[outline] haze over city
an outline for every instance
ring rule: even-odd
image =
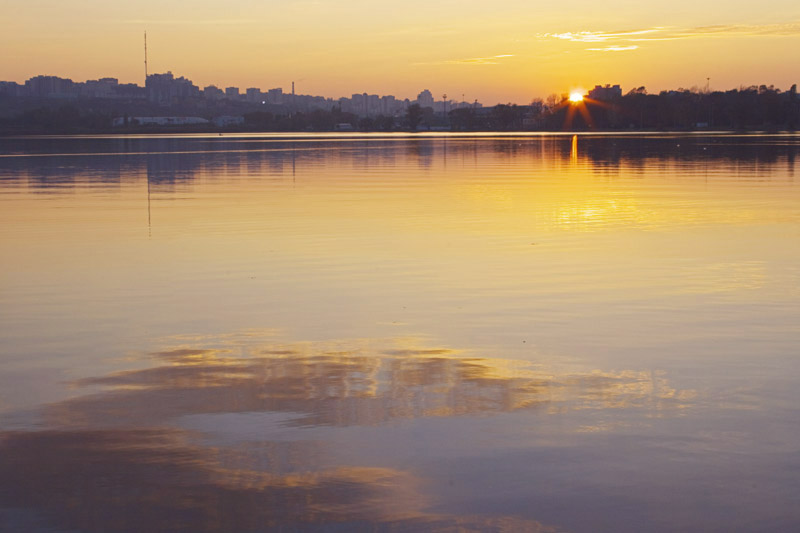
[[[759,3],[736,1],[710,5],[682,0],[661,4],[616,0],[601,3],[578,0],[565,4],[530,3],[517,0],[490,4],[473,0],[426,2],[415,0],[389,5],[363,1],[242,1],[232,4],[180,0],[167,3],[148,0],[127,4],[89,0],[77,3],[41,0],[5,6],[6,17],[14,22],[0,35],[0,46],[16,52],[0,57],[1,79],[21,82],[40,73],[82,80],[114,75],[122,82],[144,83],[142,33],[148,31],[150,72],[177,71],[201,86],[286,87],[295,80],[299,92],[335,98],[361,91],[414,98],[422,86],[466,101],[526,103],[534,98],[609,81],[628,87],[645,85],[650,92],[691,86],[728,88],[765,83],[787,88],[795,82],[800,56],[800,4],[786,0]]]

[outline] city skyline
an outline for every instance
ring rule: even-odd
[[[254,105],[265,104],[282,107],[289,111],[331,110],[335,108],[361,117],[376,116],[398,116],[404,113],[411,104],[418,104],[421,108],[429,107],[439,114],[462,108],[480,108],[484,105],[476,100],[472,102],[460,101],[443,95],[439,101],[429,89],[422,89],[414,98],[399,98],[393,95],[381,95],[358,92],[336,98],[332,98],[295,92],[295,83],[291,82],[291,90],[284,92],[283,87],[264,88],[208,85],[204,87],[197,86],[192,80],[168,71],[164,73],[149,73],[143,86],[136,83],[120,83],[117,78],[107,76],[81,81],[55,76],[39,74],[19,83],[7,80],[0,80],[0,96],[13,99],[85,101],[94,99],[148,102],[167,107],[182,101],[200,99],[210,102],[229,101]]]
[[[438,101],[430,90],[424,89],[413,99],[401,99],[391,95],[356,93],[336,99],[296,93],[294,83],[290,93],[278,88],[269,89],[207,86],[201,89],[191,80],[169,72],[148,74],[146,85],[120,84],[118,79],[108,77],[82,82],[46,75],[34,76],[23,83],[0,81],[0,116],[8,132],[61,131],[99,132],[111,127],[173,127],[238,129],[249,131],[414,131],[418,128],[441,131],[557,131],[571,128],[597,130],[707,130],[715,128],[731,131],[797,130],[800,110],[796,83],[787,90],[764,84],[725,90],[702,88],[672,90],[650,93],[642,85],[624,92],[619,84],[598,84],[592,89],[552,95],[523,104],[486,106],[479,102],[456,101],[444,95]]]
[[[438,99],[444,92],[454,99],[486,103],[527,102],[534,98],[609,82],[628,87],[644,85],[652,92],[683,87],[728,88],[766,83],[785,88],[794,84],[800,57],[800,6],[781,0],[758,5],[737,1],[727,3],[725,10],[680,0],[653,10],[652,6],[620,0],[600,4],[578,0],[568,8],[533,6],[514,0],[495,7],[473,1],[405,2],[402,7],[376,7],[359,0],[344,3],[299,1],[279,3],[244,0],[232,6],[180,1],[167,6],[147,0],[133,5],[115,5],[89,0],[78,6],[44,0],[10,7],[12,26],[0,39],[6,49],[18,51],[0,59],[1,78],[19,82],[41,73],[72,79],[93,79],[100,75],[117,77],[121,83],[144,83],[142,33],[147,30],[151,72],[177,71],[200,86],[285,87],[294,80],[300,93],[336,98],[358,92],[411,98],[423,87],[429,87]]]

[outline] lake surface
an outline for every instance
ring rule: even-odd
[[[800,529],[800,176],[800,135],[685,135],[179,136],[0,139],[0,531],[560,531],[587,532],[694,531],[788,531]]]

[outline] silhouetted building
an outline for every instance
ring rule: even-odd
[[[23,96],[24,91],[24,87],[16,82],[8,81],[0,81],[0,94],[15,97],[19,96]]]
[[[279,105],[283,103],[283,93],[282,88],[274,88],[268,90],[266,99],[268,103],[272,104]]]
[[[455,102],[451,100],[441,100],[443,101],[434,102],[434,112],[439,113],[445,114],[449,111],[452,111],[455,107]]]
[[[260,103],[265,101],[265,96],[259,88],[246,88],[246,101],[254,103]]]
[[[427,88],[418,94],[417,98],[417,102],[420,107],[424,108],[428,107],[433,108],[434,106],[434,99],[432,94]]]
[[[396,105],[396,100],[394,96],[383,96],[380,100],[380,114],[388,116],[394,114]]]
[[[147,99],[152,102],[163,104],[169,104],[177,100],[200,96],[200,89],[189,80],[183,77],[175,78],[171,72],[163,74],[153,74],[148,76],[146,80],[146,87]]]
[[[221,99],[225,97],[225,92],[217,87],[213,85],[209,85],[203,89],[203,93],[204,97],[209,99],[216,100]]]
[[[367,95],[367,115],[377,115],[381,113],[381,103],[379,95]]]
[[[589,98],[596,100],[605,101],[621,98],[622,92],[620,85],[614,85],[612,86],[608,84],[604,86],[598,85],[588,93]]]
[[[118,94],[115,90],[118,85],[118,79],[114,78],[102,78],[98,80],[88,80],[82,84],[81,91],[82,96],[93,98],[110,98],[118,96]]]
[[[352,94],[350,101],[350,108],[346,111],[357,114],[361,116],[366,116],[366,93],[361,94],[355,93],[357,94]]]
[[[297,111],[311,111],[317,109],[331,110],[334,106],[334,100],[322,97],[307,95],[290,95],[289,101],[283,103],[286,105],[292,110]]]
[[[128,83],[126,84],[119,84],[113,88],[113,92],[117,95],[118,98],[141,99],[146,98],[146,90],[145,88],[133,83]]]
[[[118,127],[130,124],[131,125],[175,126],[200,125],[210,123],[207,119],[196,117],[163,116],[165,117],[126,117],[118,117],[112,120],[113,127]]]
[[[224,115],[213,118],[213,124],[218,127],[228,127],[242,125],[244,122],[244,118],[241,116],[236,116]]]
[[[176,77],[169,71],[165,73],[148,75],[143,87],[133,83],[120,84],[117,78],[107,77],[81,83],[54,76],[35,76],[26,81],[24,85],[11,81],[0,81],[0,92],[4,105],[13,111],[17,103],[12,99],[74,99],[77,106],[87,109],[115,109],[119,112],[124,110],[128,116],[151,113],[153,109],[139,110],[132,106],[132,100],[145,99],[162,107],[177,105],[175,112],[162,109],[163,114],[176,113],[199,114],[213,116],[218,113],[245,113],[247,107],[265,109],[261,104],[270,104],[269,111],[276,115],[295,112],[330,111],[337,108],[345,113],[351,113],[361,118],[394,117],[395,127],[405,127],[397,120],[404,117],[407,109],[413,103],[417,103],[422,107],[446,112],[463,107],[477,108],[481,104],[450,101],[436,103],[430,90],[425,89],[414,99],[400,99],[391,95],[383,96],[364,92],[337,99],[295,93],[293,84],[291,93],[284,93],[282,88],[274,88],[264,91],[256,87],[247,88],[245,94],[241,94],[239,87],[228,87],[223,90],[215,85],[208,85],[202,90],[185,77]],[[116,108],[116,102],[82,102],[82,100],[107,99],[128,100]],[[382,119],[380,123],[382,128],[391,123]]]
[[[77,96],[75,84],[71,79],[66,79],[54,76],[44,76],[40,75],[29,79],[25,82],[25,92],[27,96],[45,98],[67,98]]]

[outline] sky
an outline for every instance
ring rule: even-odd
[[[694,87],[720,90],[765,83],[785,90],[800,80],[800,3],[795,0],[725,1],[676,0],[666,3],[625,0],[550,2],[530,0],[413,0],[386,2],[375,0],[240,0],[232,3],[202,0],[25,0],[0,0],[0,17],[5,23],[0,36],[0,49],[8,51],[0,56],[0,80],[21,82],[40,73],[65,77],[78,81],[109,76],[127,82],[144,83],[143,34],[147,30],[149,73],[172,71],[202,87],[207,85],[289,89],[295,80],[298,93],[337,97],[363,92],[412,98],[427,87],[435,97],[486,103],[527,103],[534,98],[591,88],[597,84],[620,84],[624,92],[643,85],[650,91]]]

